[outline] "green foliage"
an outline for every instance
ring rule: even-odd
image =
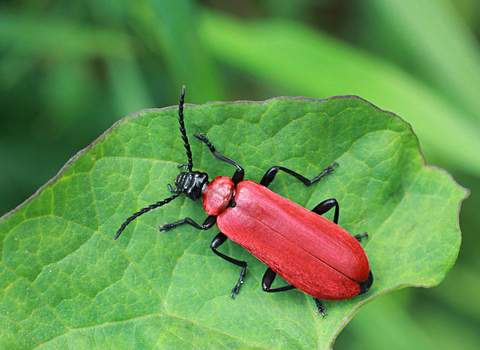
[[[184,226],[160,235],[158,226],[188,216],[200,221],[206,216],[200,204],[181,197],[167,206],[144,215],[133,222],[116,242],[112,240],[120,224],[135,211],[170,196],[166,185],[173,182],[178,172],[177,165],[185,161],[184,147],[177,130],[176,108],[145,110],[126,118],[73,158],[58,175],[22,206],[3,218],[0,224],[2,248],[0,315],[0,342],[3,348],[171,348],[329,348],[340,331],[360,307],[382,293],[410,285],[430,287],[439,283],[455,262],[460,244],[458,217],[459,203],[467,193],[443,170],[425,165],[410,125],[394,115],[383,111],[356,97],[340,97],[324,100],[280,98],[258,103],[216,103],[186,107],[186,125],[190,135],[195,131],[206,133],[218,150],[245,166],[247,177],[258,181],[269,166],[281,164],[311,178],[335,160],[340,166],[318,184],[308,189],[290,177],[281,175],[271,185],[271,189],[310,209],[326,198],[337,197],[341,206],[340,225],[353,234],[368,232],[370,237],[364,244],[375,280],[370,293],[343,301],[326,301],[328,316],[324,319],[315,314],[315,306],[310,297],[299,291],[272,294],[262,293],[260,283],[265,266],[236,244],[230,243],[221,250],[249,262],[247,276],[237,299],[227,297],[238,276],[238,268],[221,260],[210,251],[209,244],[216,232],[202,232]],[[212,176],[233,174],[232,166],[214,160],[208,149],[191,137],[195,168],[207,172]]]
[[[221,59],[234,65],[241,69],[252,72],[266,81],[271,81],[293,94],[300,90],[304,96],[326,96],[352,94],[360,96],[388,110],[394,111],[414,125],[422,143],[433,148],[451,163],[480,175],[480,152],[469,152],[473,149],[480,149],[480,127],[478,123],[480,115],[477,111],[467,119],[463,110],[424,83],[416,79],[403,70],[384,60],[362,51],[296,22],[272,20],[259,22],[246,22],[213,12],[204,12],[201,31],[205,45]],[[467,98],[471,96],[470,85],[465,88],[468,92],[462,95]],[[477,70],[472,70],[480,75],[480,64],[475,61]],[[479,84],[475,84],[477,91]],[[451,75],[456,75],[454,70]]]
[[[153,0],[128,1],[27,0],[1,2],[0,10],[0,215],[13,209],[54,176],[70,157],[95,139],[114,122],[143,108],[173,105],[177,103],[179,86],[188,86],[188,102],[262,100],[277,96],[304,96],[316,98],[350,94],[361,96],[383,109],[395,112],[412,125],[428,164],[435,164],[449,171],[460,184],[471,189],[471,196],[462,205],[460,216],[463,244],[457,262],[442,284],[434,289],[407,288],[391,293],[364,307],[337,339],[338,349],[450,349],[452,344],[462,344],[462,349],[477,349],[479,344],[480,300],[477,296],[480,285],[479,235],[480,179],[479,155],[480,113],[478,106],[480,71],[480,2],[463,0],[349,1],[284,0],[210,1],[181,0],[173,2]],[[65,249],[48,252],[54,255]],[[157,185],[164,191],[164,183]]]

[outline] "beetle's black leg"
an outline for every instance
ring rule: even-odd
[[[268,187],[272,181],[273,181],[279,170],[281,170],[303,182],[307,187],[318,181],[327,174],[334,171],[333,166],[338,165],[335,161],[331,166],[328,167],[317,176],[311,180],[308,179],[292,170],[279,166],[273,166],[266,172],[261,181],[260,184],[266,187]]]
[[[317,205],[312,211],[320,215],[322,215],[327,212],[332,208],[335,207],[335,211],[334,218],[333,222],[337,224],[338,224],[339,212],[339,205],[336,199],[335,198],[331,198],[324,201]],[[357,241],[361,242],[363,237],[364,238],[368,238],[368,233],[363,233],[365,234],[358,234],[353,237],[357,239]]]
[[[277,274],[270,268],[268,268],[265,273],[262,280],[262,287],[263,291],[268,292],[281,292],[297,288],[293,285],[289,285],[277,288],[272,289],[270,288]],[[325,308],[317,298],[313,297],[313,298],[315,302],[319,313],[324,317],[326,316],[325,312]]]
[[[324,201],[323,201],[315,207],[312,211],[320,215],[322,215],[327,212],[334,207],[335,207],[335,211],[333,223],[338,224],[339,214],[339,204],[335,198],[331,198]]]
[[[220,160],[228,163],[235,166],[237,169],[235,173],[232,177],[232,179],[235,185],[242,181],[244,177],[244,170],[239,164],[232,160],[217,152],[215,148],[203,133],[199,135],[195,133],[194,136],[198,139],[205,143],[211,152],[216,158]]]
[[[362,240],[362,238],[368,238],[368,234],[366,233],[362,234],[358,234],[353,237],[357,239],[357,241],[361,242]]]
[[[232,291],[229,297],[233,298],[235,294],[238,294],[246,272],[247,264],[245,261],[241,261],[230,257],[218,251],[217,248],[223,244],[227,240],[227,236],[220,232],[212,241],[210,247],[215,254],[229,262],[243,268],[241,269],[240,277]]]
[[[328,316],[325,313],[325,308],[321,303],[319,299],[315,297],[313,297],[314,300],[318,311],[316,312],[319,313],[323,316],[322,317]]]
[[[270,289],[271,286],[276,277],[277,273],[270,268],[267,268],[267,269],[262,279],[262,290],[266,292],[280,292],[295,289],[296,287],[292,285],[288,285],[281,287]]]
[[[180,225],[184,224],[188,224],[196,228],[201,230],[205,230],[209,229],[216,224],[216,216],[209,216],[207,218],[202,225],[197,224],[197,223],[190,218],[188,217],[179,221],[161,226],[159,230],[162,231],[167,231]]]

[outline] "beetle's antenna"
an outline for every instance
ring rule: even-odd
[[[185,128],[184,121],[184,113],[183,115],[184,108],[185,86],[183,86],[180,99],[178,112],[179,118],[178,120],[180,125],[179,130],[181,131],[182,135],[181,137],[184,142],[184,146],[186,149],[188,161],[188,164],[184,164],[186,165],[186,171],[188,172],[192,172],[193,164],[192,158],[192,154],[189,143]]]
[[[151,210],[167,204],[179,196],[182,192],[178,191],[179,192],[174,192],[174,195],[164,200],[148,206],[135,213],[126,220],[121,226],[117,232],[116,236],[115,236],[114,240],[116,240],[124,230],[129,223],[130,223],[138,217],[146,213]]]

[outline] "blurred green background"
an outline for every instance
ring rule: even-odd
[[[449,171],[459,183],[472,191],[460,214],[463,242],[458,262],[441,285],[432,289],[407,288],[384,295],[362,309],[338,337],[335,349],[452,349],[478,349],[480,342],[479,210],[480,194],[480,2],[473,0],[337,0],[202,0],[137,0],[133,1],[77,0],[39,0],[3,1],[0,6],[0,215],[13,209],[56,174],[67,160],[95,139],[116,121],[141,109],[176,105],[182,84],[187,86],[187,103],[201,104],[209,101],[262,100],[278,96],[301,96],[324,98],[336,95],[359,95],[381,108],[396,113],[411,124],[418,136],[428,164],[437,165]]]

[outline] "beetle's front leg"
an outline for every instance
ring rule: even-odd
[[[209,216],[204,222],[202,225],[197,224],[195,221],[188,217],[186,218],[173,223],[167,224],[164,225],[159,228],[160,231],[167,231],[183,224],[188,224],[192,226],[197,229],[204,230],[205,230],[209,229],[215,225],[216,221],[216,216]]]
[[[215,157],[220,160],[235,166],[237,169],[233,176],[232,175],[232,179],[235,185],[242,181],[244,177],[244,170],[239,164],[227,157],[218,152],[213,145],[202,132],[200,135],[199,135],[195,133],[194,136],[201,141],[204,142],[214,156]]]
[[[235,294],[238,294],[242,283],[246,273],[247,264],[245,261],[241,261],[230,257],[218,251],[217,248],[221,246],[227,239],[227,236],[220,232],[213,240],[210,246],[212,250],[215,254],[229,262],[238,266],[242,268],[239,279],[234,287],[229,297],[233,298]]]

